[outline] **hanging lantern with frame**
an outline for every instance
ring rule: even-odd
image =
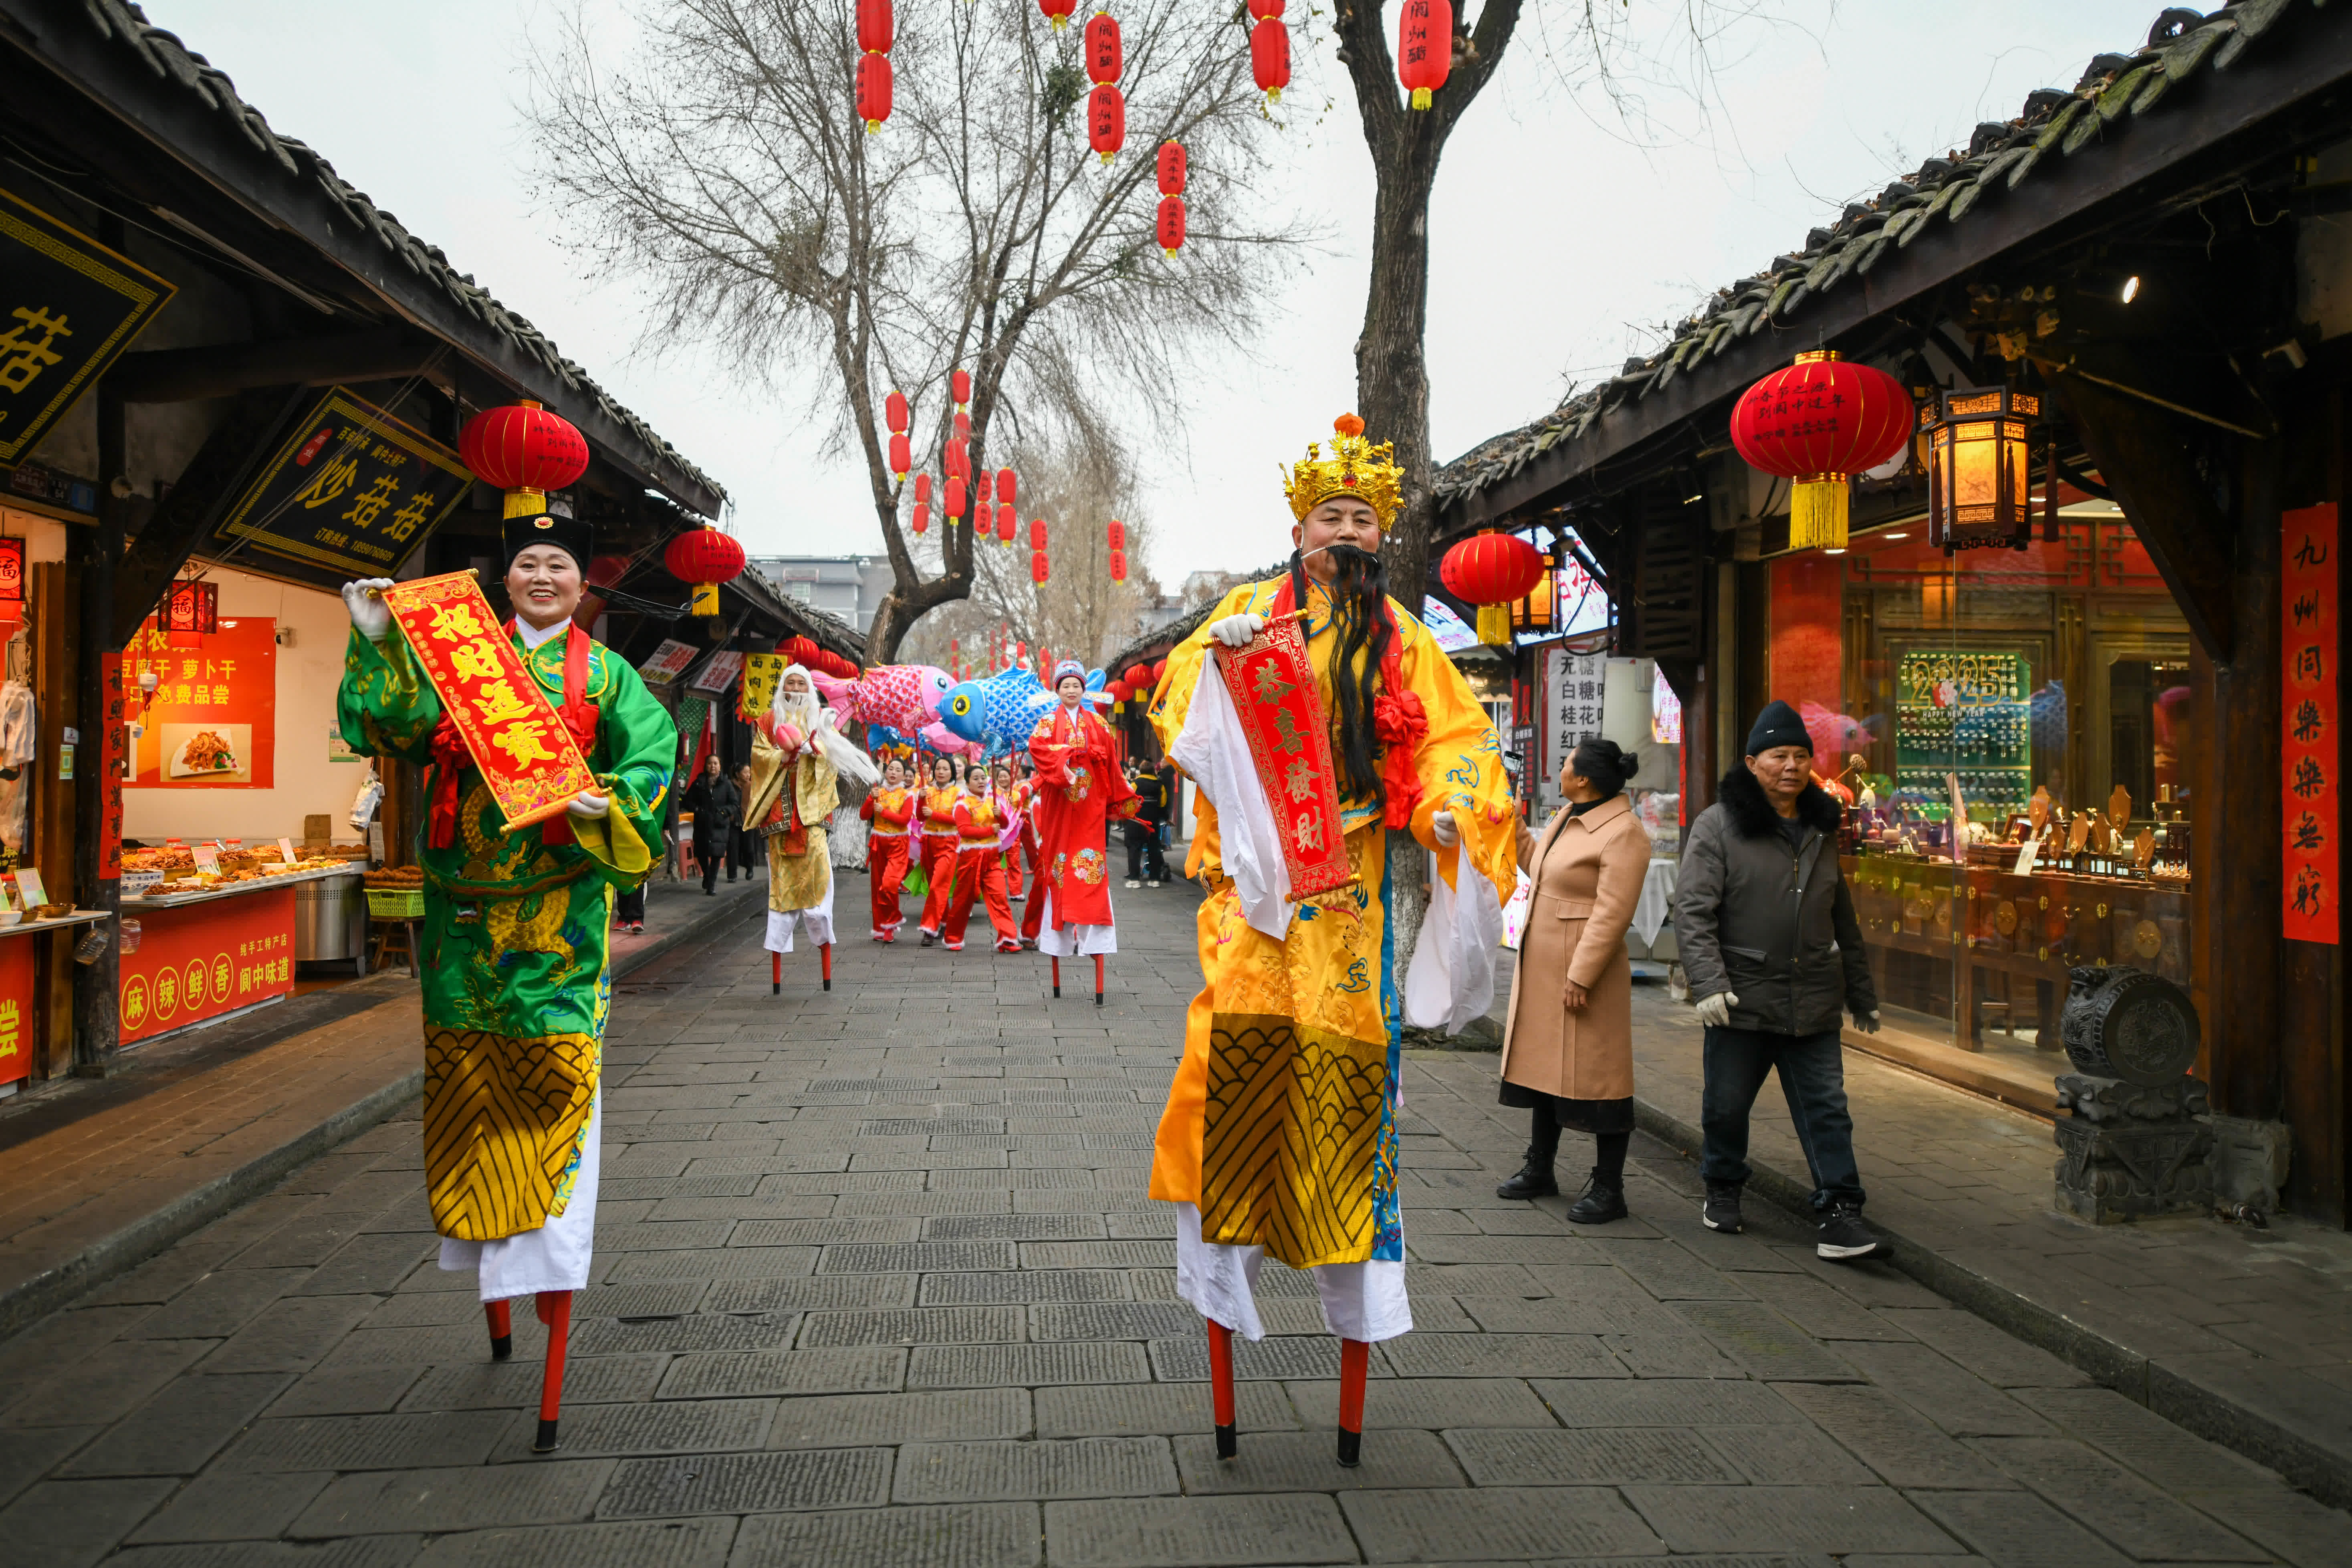
[[[1928,542],[1948,554],[1963,549],[1988,547],[2025,549],[2032,540],[2034,510],[2032,480],[2031,424],[2042,415],[2039,395],[1998,386],[1958,389],[1942,395],[1932,416],[1927,416],[1929,455]]]
[[[159,625],[165,633],[167,647],[188,651],[200,647],[202,637],[218,632],[217,584],[206,580],[188,578],[175,580],[166,594],[159,611]]]
[[[22,535],[0,536],[0,621],[22,620],[24,612],[25,588],[26,542]]]

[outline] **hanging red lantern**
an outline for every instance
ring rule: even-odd
[[[905,432],[894,432],[888,439],[888,464],[892,472],[902,482],[912,466],[910,438]]]
[[[1486,532],[1462,541],[1447,552],[1441,563],[1441,583],[1455,596],[1479,607],[1476,630],[1481,643],[1507,647],[1511,640],[1509,605],[1529,595],[1542,579],[1546,564],[1542,553],[1526,541],[1507,533]]]
[[[1451,0],[1404,0],[1400,18],[1397,57],[1401,84],[1410,91],[1410,107],[1414,110],[1430,109],[1433,92],[1444,85],[1450,71],[1454,22]]]
[[[1108,521],[1107,531],[1107,542],[1108,548],[1114,551],[1124,551],[1126,544],[1126,531],[1123,522],[1115,519]]]
[[[167,647],[190,651],[201,646],[201,637],[218,632],[217,584],[199,579],[175,579],[165,595],[158,618],[166,635]]]
[[[1181,142],[1171,140],[1162,142],[1156,157],[1156,173],[1158,187],[1162,195],[1179,195],[1184,192],[1188,174],[1187,154]]]
[[[1109,163],[1123,145],[1125,134],[1125,105],[1123,96],[1117,86],[1106,83],[1093,89],[1087,100],[1087,121],[1090,145],[1105,164]]]
[[[951,401],[960,411],[971,403],[971,380],[969,372],[961,369],[951,371],[950,383]]]
[[[930,508],[927,502],[918,501],[913,508],[911,525],[913,531],[919,535],[925,534],[928,530]]]
[[[915,476],[914,493],[917,502],[926,504],[932,500],[933,489],[933,482],[931,475],[927,472]]]
[[[740,575],[748,562],[740,542],[712,526],[688,530],[671,541],[664,552],[664,565],[675,578],[693,587],[692,614],[701,616],[715,616],[721,612],[718,586]]]
[[[803,635],[795,634],[780,640],[774,650],[803,667],[809,666],[819,650],[815,642]]]
[[[957,526],[965,512],[967,506],[966,482],[961,475],[951,475],[945,483],[944,510],[950,528]]]
[[[860,57],[856,74],[856,111],[869,133],[877,132],[891,113],[893,102],[893,72],[888,56],[879,53],[867,53]]]
[[[1009,503],[1000,503],[995,511],[995,531],[1000,543],[1008,548],[1013,543],[1017,531],[1017,518],[1014,508]]]
[[[968,412],[960,410],[951,416],[951,432],[956,437],[968,439],[971,434],[971,417]]]
[[[1039,10],[1050,22],[1053,28],[1056,31],[1064,30],[1069,18],[1075,12],[1076,0],[1038,0]]]
[[[1269,104],[1278,101],[1291,77],[1290,38],[1282,16],[1283,0],[1251,0],[1250,12],[1256,18],[1249,36],[1253,77],[1256,87],[1266,94]]]
[[[887,428],[895,433],[905,433],[910,428],[910,411],[908,403],[902,392],[894,390],[886,396],[885,411]]]
[[[1790,547],[1843,551],[1848,542],[1849,476],[1874,467],[1897,454],[1911,437],[1916,416],[1909,393],[1896,378],[1873,367],[1843,361],[1831,350],[1799,354],[1793,366],[1765,376],[1739,396],[1730,416],[1730,435],[1739,456],[1757,469],[1792,479]]]
[[[1172,258],[1184,243],[1186,236],[1187,215],[1186,205],[1180,195],[1166,195],[1159,203],[1155,226],[1155,237],[1167,258]]]
[[[507,492],[504,517],[531,517],[545,511],[545,492],[568,488],[586,471],[590,458],[588,445],[574,426],[536,403],[526,400],[518,404],[483,410],[469,419],[460,434],[460,455],[467,467],[482,481]]]
[[[1007,467],[998,470],[995,477],[995,497],[1000,503],[1010,504],[1016,500],[1017,488],[1017,478],[1013,469]]]
[[[1108,554],[1108,570],[1110,580],[1115,584],[1124,584],[1127,579],[1128,570],[1126,552],[1122,549],[1113,548]]]
[[[1099,85],[1116,82],[1123,72],[1123,46],[1119,23],[1107,12],[1098,12],[1084,26],[1083,52],[1088,80]]]
[[[856,27],[857,46],[861,51],[887,53],[894,44],[895,23],[891,0],[857,0],[856,7]]]
[[[950,440],[944,451],[944,466],[949,479],[968,479],[971,473],[968,441],[959,437]]]
[[[1036,584],[1043,584],[1047,582],[1049,574],[1047,556],[1045,551],[1039,550],[1033,552],[1032,561],[1032,569],[1033,580]]]
[[[1032,519],[1029,529],[1029,540],[1032,550],[1045,550],[1047,546],[1047,527],[1044,518]]]

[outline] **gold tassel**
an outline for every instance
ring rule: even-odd
[[[502,517],[507,520],[541,515],[547,511],[545,493],[538,489],[520,489],[505,492]]]
[[[1816,549],[1842,552],[1847,548],[1850,493],[1847,476],[1841,474],[1808,476],[1793,484],[1789,542],[1791,550]]]
[[[718,616],[720,613],[719,584],[710,583],[698,583],[692,585],[691,613],[698,616]]]
[[[1507,602],[1478,606],[1475,626],[1476,636],[1482,644],[1498,647],[1509,647],[1512,642],[1510,607]]]
[[[1432,107],[1433,100],[1431,89],[1425,88],[1412,89],[1410,100],[1410,109],[1416,110],[1426,110]]]

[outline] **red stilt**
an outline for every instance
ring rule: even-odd
[[[1060,994],[1060,979],[1058,957],[1051,958],[1052,980],[1052,994],[1055,998],[1058,998]]]
[[[1204,1320],[1208,1334],[1213,1415],[1217,1458],[1228,1460],[1237,1456],[1237,1440],[1231,1329],[1213,1320]]]
[[[823,980],[823,990],[829,992],[831,987],[832,973],[832,944],[828,942],[820,944],[821,965]]]
[[[512,1342],[509,1302],[503,1299],[484,1304],[491,1346],[491,1353],[494,1360],[502,1361],[509,1358],[512,1351]]]
[[[1369,1342],[1345,1339],[1341,1342],[1341,1373],[1337,1458],[1341,1467],[1357,1468],[1360,1458],[1362,1417],[1369,1358]]]
[[[780,994],[781,989],[781,954],[772,952],[772,995]]]
[[[568,1291],[542,1292],[538,1296],[538,1314],[549,1327],[539,1425],[532,1452],[548,1454],[559,1448],[558,1426],[572,1293]]]
[[[1098,1006],[1103,1004],[1104,994],[1104,957],[1100,954],[1095,954],[1094,961],[1096,985],[1095,1000]]]

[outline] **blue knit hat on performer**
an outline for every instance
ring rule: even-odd
[[[1066,658],[1057,662],[1054,668],[1051,688],[1056,691],[1064,679],[1076,678],[1083,687],[1086,683],[1086,670],[1077,660]]]

